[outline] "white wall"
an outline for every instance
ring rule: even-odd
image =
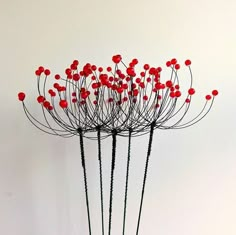
[[[149,172],[140,231],[140,235],[209,235],[236,234],[235,214],[236,208],[236,190],[235,125],[236,45],[235,17],[236,2],[232,0],[189,1],[185,0],[168,1],[160,0],[115,1],[111,0],[86,1],[82,0],[54,1],[41,0],[5,1],[1,0],[0,14],[1,34],[0,38],[1,80],[0,185],[0,234],[9,235],[69,235],[88,234],[78,140],[74,138],[66,140],[46,135],[33,128],[27,120],[17,99],[18,90],[24,90],[27,94],[27,105],[33,112],[37,113],[35,102],[36,93],[35,68],[40,65],[48,66],[54,72],[63,72],[65,67],[74,59],[79,59],[81,63],[90,62],[103,65],[110,63],[110,59],[113,54],[119,53],[129,60],[136,56],[142,63],[162,65],[170,58],[175,57],[182,61],[187,58],[192,58],[195,83],[198,94],[193,112],[197,112],[203,103],[202,96],[217,87],[220,92],[212,111],[205,120],[191,128],[178,131],[156,131]],[[146,144],[148,136],[133,140],[133,168],[138,169],[131,174],[132,181],[128,220],[127,235],[135,234],[136,212],[135,204],[139,196],[138,187],[141,183],[137,173],[141,171],[145,152],[142,142]],[[85,141],[89,176],[88,181],[91,191],[90,196],[93,219],[92,223],[94,235],[100,234],[100,221],[96,214],[99,209],[99,203],[96,198],[98,178],[93,175],[97,171],[96,142]],[[114,186],[114,192],[119,192],[115,198],[112,234],[121,234],[121,218],[120,196],[123,185],[122,171],[124,173],[125,149],[120,147],[127,143],[127,139],[119,139],[117,179]],[[110,159],[110,139],[103,143],[104,158]],[[109,180],[109,165],[104,164],[107,184]]]

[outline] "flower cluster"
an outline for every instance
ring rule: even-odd
[[[139,60],[133,59],[127,66],[123,61],[121,55],[116,55],[112,57],[113,66],[109,66],[105,68],[88,63],[80,67],[78,60],[74,60],[70,66],[66,68],[64,75],[54,74],[55,83],[48,90],[48,81],[51,73],[50,70],[40,66],[35,72],[37,79],[38,96],[36,100],[42,108],[44,122],[37,120],[29,111],[26,107],[24,102],[25,98],[25,93],[21,92],[18,95],[19,100],[22,101],[25,113],[31,122],[37,127],[47,133],[64,137],[70,137],[78,134],[79,131],[83,131],[84,135],[90,137],[86,133],[95,132],[99,127],[104,137],[111,135],[114,129],[118,135],[127,136],[130,129],[133,136],[141,135],[149,132],[151,123],[160,129],[178,129],[190,126],[202,119],[211,109],[215,96],[218,95],[218,91],[214,90],[209,94],[205,96],[205,103],[203,108],[197,116],[188,121],[184,122],[185,117],[191,105],[192,98],[195,93],[192,74],[190,66],[192,61],[186,59],[184,67],[187,67],[189,71],[189,83],[187,91],[181,89],[181,82],[178,71],[182,68],[176,59],[172,59],[166,62],[166,66],[170,71],[170,77],[166,80],[162,79],[162,67],[153,67],[148,64],[139,67]]]

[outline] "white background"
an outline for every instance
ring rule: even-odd
[[[17,99],[17,91],[25,91],[27,95],[26,104],[33,113],[40,114],[35,99],[37,95],[34,71],[40,65],[50,68],[53,73],[64,73],[64,68],[77,58],[82,64],[88,62],[103,65],[109,65],[113,54],[121,53],[126,62],[136,57],[143,63],[149,63],[156,66],[164,66],[167,60],[176,57],[182,63],[187,58],[191,58],[196,92],[192,113],[197,113],[204,104],[204,96],[216,87],[220,93],[212,110],[202,122],[188,129],[176,131],[156,131],[155,133],[140,230],[140,235],[210,235],[236,235],[236,146],[235,80],[236,56],[236,2],[232,0],[200,0],[196,1],[178,0],[174,1],[154,0],[127,1],[101,0],[93,1],[77,0],[59,1],[11,0],[5,1],[1,0],[0,13],[1,34],[0,38],[1,78],[0,93],[1,97],[0,168],[0,235],[88,235],[82,173],[78,138],[72,138],[66,140],[46,135],[35,129],[27,120]],[[134,235],[137,219],[137,205],[141,191],[141,181],[148,136],[134,139],[132,146],[132,168],[127,223],[127,235]],[[88,167],[93,235],[101,234],[101,222],[99,214],[98,169],[96,142],[86,141],[85,145]],[[127,140],[118,138],[116,179],[114,186],[114,212],[112,228],[112,235],[121,234],[125,163]],[[108,138],[103,144],[104,172],[105,184],[105,199],[108,200],[108,192],[111,142]],[[106,229],[108,204],[106,202]]]

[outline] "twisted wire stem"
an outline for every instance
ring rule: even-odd
[[[112,153],[111,170],[111,174],[110,191],[110,195],[109,212],[109,217],[108,234],[110,235],[111,233],[112,214],[112,210],[113,194],[113,190],[114,174],[115,165],[116,151],[116,143],[117,131],[115,130],[113,130],[112,135]]]
[[[84,150],[83,135],[82,130],[78,130],[80,138],[80,142],[81,156],[81,160],[83,169],[84,179],[84,183],[86,199],[87,214],[88,218],[89,235],[91,235],[91,223],[90,216],[89,203],[88,194],[87,177],[86,170],[85,157]]]
[[[103,200],[103,187],[102,170],[102,166],[101,149],[101,131],[99,127],[97,129],[98,148],[98,155],[99,167],[100,183],[100,190],[101,206],[101,210],[102,226],[102,235],[104,235],[104,210],[103,203],[104,205]]]
[[[131,143],[132,129],[129,130],[128,144],[128,148],[127,165],[126,176],[125,191],[124,206],[123,223],[123,232],[122,234],[124,235],[125,233],[126,216],[127,203],[128,191],[128,187],[129,171],[130,164],[131,148]]]
[[[140,222],[142,210],[143,201],[145,189],[146,183],[147,174],[149,161],[153,139],[154,127],[155,127],[155,123],[154,121],[151,125],[150,133],[149,138],[148,148],[146,161],[145,166],[144,176],[143,181],[142,191],[140,205],[138,219],[136,233],[136,235],[138,235],[139,231]]]

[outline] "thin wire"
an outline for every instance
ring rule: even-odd
[[[114,175],[115,166],[116,150],[116,138],[117,134],[116,130],[113,130],[112,137],[112,153],[111,170],[111,174],[110,191],[110,195],[109,212],[109,218],[108,231],[108,235],[112,234],[111,233],[112,216],[112,212],[113,196],[113,191]]]
[[[86,170],[85,157],[84,150],[83,135],[82,130],[79,130],[80,141],[81,157],[81,161],[83,169],[84,177],[84,183],[86,199],[87,214],[88,218],[89,234],[90,235],[91,235],[91,225],[90,216],[89,203],[88,194],[87,177]]]
[[[129,132],[128,147],[127,165],[126,176],[125,191],[124,206],[123,223],[123,232],[122,234],[124,235],[125,233],[126,216],[127,203],[128,193],[128,186],[129,172],[130,164],[131,148],[131,143],[132,131],[130,128]]]
[[[98,149],[98,155],[99,167],[100,183],[100,189],[101,205],[101,210],[102,226],[102,235],[104,235],[104,212],[103,203],[104,205],[103,200],[103,187],[102,170],[102,166],[101,149],[101,134],[100,127],[98,127],[97,130]]]
[[[145,189],[146,183],[147,174],[149,161],[150,156],[151,152],[152,143],[153,139],[153,135],[154,131],[155,123],[152,123],[150,131],[149,141],[148,146],[147,156],[145,166],[144,176],[143,181],[142,191],[140,205],[138,219],[136,233],[136,235],[138,235],[139,231],[140,222],[142,210],[143,201]]]

